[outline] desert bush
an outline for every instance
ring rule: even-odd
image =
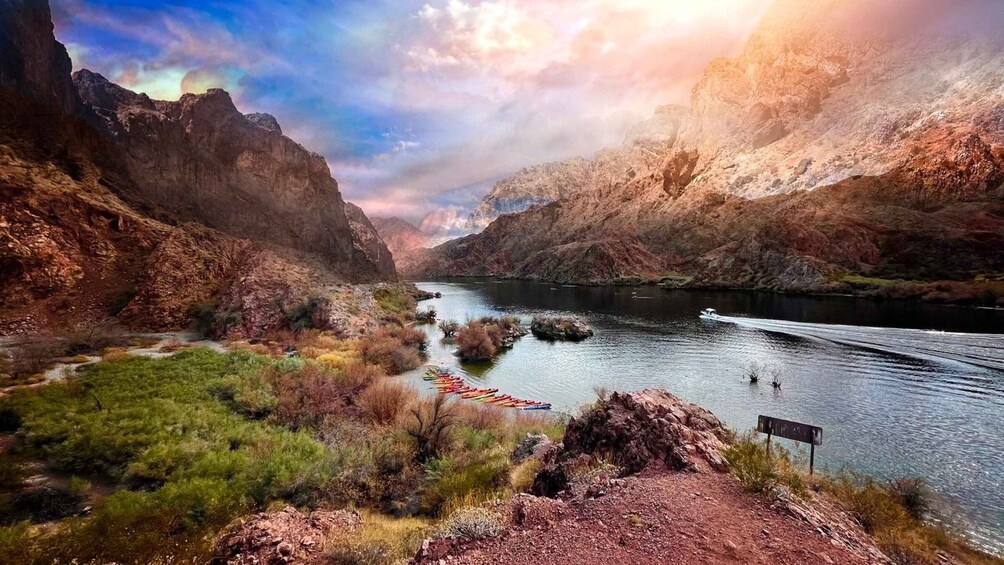
[[[56,336],[63,345],[65,355],[73,355],[94,353],[110,347],[119,347],[128,345],[129,339],[122,328],[113,324],[96,324],[83,327],[77,327],[66,331]]]
[[[65,347],[53,339],[41,338],[14,347],[9,354],[5,370],[0,372],[8,374],[16,381],[44,372],[53,364],[55,359],[64,353]]]
[[[423,360],[421,354],[413,348],[407,347],[401,347],[391,352],[390,363],[390,373],[396,375],[412,370],[421,366]]]
[[[455,336],[460,327],[460,325],[457,321],[453,320],[443,320],[439,322],[438,326],[440,330],[443,334],[444,338],[451,338]]]
[[[498,349],[484,325],[476,321],[472,321],[457,331],[455,341],[458,347],[457,354],[463,361],[472,362],[487,361],[494,357]]]
[[[528,492],[542,466],[541,460],[535,457],[529,457],[511,468],[509,480],[511,486],[514,492]]]
[[[323,327],[324,323],[320,315],[327,300],[318,296],[312,296],[301,302],[296,304],[284,311],[284,315],[289,328],[294,332],[309,329]]]
[[[377,288],[373,292],[373,296],[384,316],[385,320],[398,322],[413,319],[417,301],[401,287],[391,286],[382,286]]]
[[[508,451],[500,448],[488,449],[482,445],[454,455],[430,460],[425,466],[427,477],[432,481],[423,495],[423,510],[432,515],[448,514],[451,510],[477,500],[493,499],[509,491],[509,475],[511,466]]]
[[[931,494],[924,480],[920,478],[912,478],[906,477],[890,481],[887,488],[892,495],[896,497],[911,517],[917,520],[924,520],[931,507]]]
[[[476,403],[463,403],[457,406],[457,417],[458,421],[480,430],[504,430],[510,422],[509,415],[504,408],[496,406]]]
[[[420,351],[426,344],[426,337],[424,332],[408,327],[398,327],[379,331],[375,334],[359,340],[356,346],[363,360],[368,364],[380,366],[388,374],[399,374],[418,367],[423,361]]]
[[[749,432],[740,436],[723,450],[722,454],[730,468],[747,490],[758,493],[773,496],[779,486],[785,486],[797,493],[804,493],[806,488],[803,477],[797,470],[792,454],[781,446],[775,444],[768,453],[765,442],[759,440],[755,432]]]
[[[414,439],[416,446],[417,458],[421,463],[437,457],[445,445],[449,442],[452,429],[456,422],[456,404],[452,402],[444,395],[438,395],[422,399],[412,405],[405,417],[404,429],[406,433]]]
[[[437,532],[438,537],[462,538],[468,540],[474,540],[497,536],[502,533],[503,527],[499,515],[494,511],[481,507],[470,507],[459,509],[451,513],[441,524]]]
[[[112,347],[110,348],[106,348],[102,353],[101,360],[107,362],[114,362],[126,359],[131,356],[125,348]]]
[[[325,418],[342,414],[351,408],[349,399],[361,388],[360,383],[347,379],[341,379],[337,373],[318,364],[307,364],[302,370],[274,376],[270,378],[276,399],[275,405],[269,420],[295,430],[320,427]]]
[[[269,382],[267,375],[274,375],[275,369],[270,368],[250,375],[231,374],[218,379],[210,384],[210,391],[221,400],[230,404],[234,410],[252,419],[262,419],[270,415],[277,405],[278,401]]]
[[[437,315],[436,308],[431,307],[426,310],[416,313],[415,317],[416,321],[420,323],[431,324],[435,323]]]
[[[416,400],[418,393],[414,388],[389,379],[385,378],[374,383],[361,394],[359,402],[369,419],[378,425],[389,425],[398,421],[408,405]]]

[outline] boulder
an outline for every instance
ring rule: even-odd
[[[212,563],[237,565],[297,563],[325,563],[324,548],[326,540],[339,533],[355,530],[362,524],[358,513],[345,511],[317,511],[305,514],[292,507],[287,507],[278,513],[258,513],[243,521],[220,538],[215,547]]]
[[[553,497],[570,488],[576,473],[597,456],[602,455],[618,468],[621,476],[636,473],[652,465],[662,466],[672,470],[697,472],[706,467],[723,473],[728,468],[720,451],[733,437],[733,433],[712,413],[699,406],[685,402],[664,390],[649,389],[637,392],[612,394],[608,400],[601,401],[581,416],[571,419],[566,429],[562,452],[538,472],[532,488],[534,494]]]
[[[580,341],[595,334],[585,322],[577,318],[563,317],[534,317],[531,324],[530,330],[537,338],[553,341],[557,340]]]

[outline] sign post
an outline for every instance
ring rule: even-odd
[[[796,441],[810,444],[810,460],[809,465],[810,475],[813,474],[814,464],[814,446],[822,444],[822,428],[797,422],[761,415],[758,418],[757,431],[767,434],[767,450],[769,455],[771,437],[775,435]]]

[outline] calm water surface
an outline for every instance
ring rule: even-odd
[[[961,525],[977,543],[997,553],[1004,553],[1004,312],[833,297],[799,297],[736,291],[685,291],[646,287],[575,287],[515,281],[467,280],[417,284],[421,289],[442,293],[442,298],[423,302],[419,308],[436,307],[440,319],[464,320],[484,315],[515,314],[527,323],[534,314],[573,314],[583,317],[595,328],[596,336],[582,343],[547,343],[528,335],[490,364],[461,365],[433,326],[424,326],[430,337],[430,363],[450,366],[473,381],[499,388],[502,393],[552,402],[556,410],[569,411],[595,398],[594,386],[623,391],[660,387],[709,409],[737,430],[752,429],[759,413],[818,425],[824,428],[824,443],[817,451],[817,465],[834,469],[845,467],[882,477],[923,476],[938,493],[942,510],[952,523]],[[743,377],[744,368],[753,361],[784,368],[782,391],[774,392],[769,382],[751,386]],[[731,322],[700,321],[698,311],[709,306],[715,308]]]

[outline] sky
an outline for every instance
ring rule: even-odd
[[[416,222],[431,211],[440,218],[462,218],[498,180],[525,166],[581,155],[588,157],[602,147],[619,145],[628,127],[650,116],[659,104],[687,104],[691,88],[712,58],[737,55],[768,5],[768,0],[358,0],[51,0],[57,38],[66,44],[76,69],[89,68],[126,87],[160,99],[177,99],[181,94],[216,87],[227,89],[242,112],[267,112],[277,117],[286,135],[325,157],[346,199],[359,205],[371,216],[397,215]]]

